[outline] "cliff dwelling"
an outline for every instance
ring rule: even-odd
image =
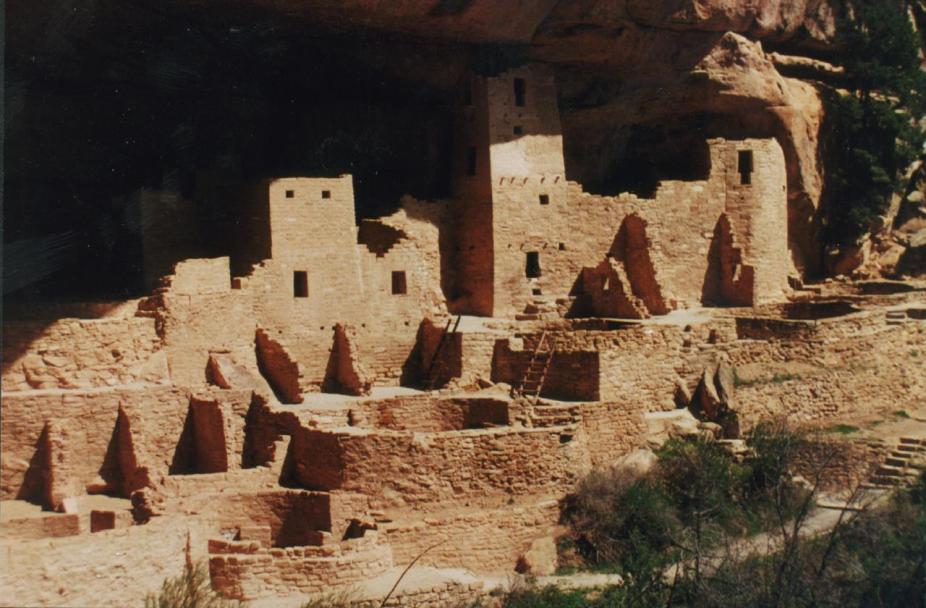
[[[236,63],[262,92],[261,77],[284,86],[281,93],[231,111],[183,75],[212,51],[185,49],[190,65],[162,58],[152,96],[180,87],[223,109],[167,128],[153,121],[145,130],[168,147],[143,154],[138,166],[164,161],[117,195],[98,176],[41,186],[24,158],[13,168],[9,220],[24,246],[40,242],[48,258],[29,253],[35,278],[14,275],[3,322],[0,596],[14,605],[118,606],[138,603],[191,562],[206,564],[210,588],[227,599],[293,607],[318,594],[360,589],[355,606],[375,606],[408,566],[428,574],[399,588],[390,606],[451,606],[488,597],[488,581],[519,574],[550,575],[556,569],[562,505],[583,479],[684,432],[739,450],[749,430],[769,417],[818,428],[876,413],[922,410],[926,378],[926,349],[926,284],[911,273],[897,279],[827,272],[813,228],[820,174],[803,138],[818,125],[795,109],[807,82],[779,75],[753,30],[726,23],[699,30],[686,49],[699,54],[685,86],[694,92],[719,78],[715,101],[693,93],[689,110],[672,116],[680,91],[651,96],[679,65],[653,65],[635,81],[631,47],[606,47],[623,36],[647,37],[660,11],[637,7],[638,29],[602,35],[569,2],[529,1],[503,16],[487,2],[307,3],[291,12],[255,2],[168,3],[153,25],[170,45],[214,44],[233,61],[254,41],[269,73]],[[87,237],[75,206],[62,219],[27,210],[31,200],[60,198],[76,182],[73,196],[103,201]],[[222,37],[190,37],[171,20],[189,18],[191,26],[221,20]],[[782,85],[760,104],[736,77]],[[20,37],[48,21],[24,8]],[[109,40],[111,24],[100,18],[80,31]],[[24,156],[42,156],[17,130],[12,139]],[[307,46],[275,47],[267,41],[288,36]],[[238,25],[264,14],[267,32]],[[615,79],[582,80],[590,65]],[[14,76],[30,83],[18,56]],[[144,70],[142,60],[113,70]],[[122,220],[104,219],[121,204]],[[121,164],[117,179],[135,180]],[[88,252],[67,247],[89,240]]]

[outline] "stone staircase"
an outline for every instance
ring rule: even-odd
[[[926,438],[901,437],[867,482],[861,487],[888,489],[910,485],[916,481],[926,468]]]

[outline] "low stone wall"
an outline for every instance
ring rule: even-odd
[[[209,540],[209,566],[213,588],[226,597],[245,600],[271,596],[283,596],[300,593],[315,594],[339,587],[346,587],[381,574],[393,566],[392,553],[389,545],[382,543],[375,531],[367,531],[364,537],[347,540],[337,544],[318,546],[295,546],[283,548],[266,548],[256,541],[235,541]]]
[[[641,402],[618,403],[614,402],[578,404],[581,417],[580,429],[585,433],[585,441],[592,466],[601,467],[610,465],[622,456],[643,445],[646,439],[647,428],[643,415],[645,408]]]
[[[882,450],[863,442],[814,437],[799,449],[793,464],[793,472],[803,477],[812,483],[819,479],[819,490],[829,492],[852,492],[863,482],[867,481],[879,464],[883,456]]]
[[[527,550],[535,539],[550,533],[559,520],[560,510],[557,500],[539,496],[532,504],[522,501],[515,505],[505,505],[494,508],[471,509],[467,512],[436,513],[412,520],[404,519],[380,526],[393,550],[396,564],[408,564],[426,549],[434,547],[420,558],[418,564],[454,568],[465,568],[475,572],[513,572],[518,558]]]
[[[74,536],[80,534],[80,522],[78,514],[47,513],[39,516],[7,520],[0,523],[0,539],[9,540],[29,540],[45,538]]]

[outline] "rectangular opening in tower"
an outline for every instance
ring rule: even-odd
[[[307,271],[294,271],[293,276],[293,293],[295,298],[307,298],[309,294]]]
[[[539,252],[526,252],[526,278],[539,278],[541,275],[541,269],[540,265]]]
[[[476,176],[476,149],[473,145],[467,148],[467,176]]]
[[[522,78],[514,78],[514,85],[515,105],[519,107],[525,106],[526,88],[526,81]]]
[[[753,152],[750,150],[743,150],[738,152],[738,171],[740,175],[740,183],[743,185],[751,185],[751,175],[753,171]]]
[[[405,271],[392,271],[392,295],[402,295],[407,293],[407,280]]]
[[[321,198],[324,199],[330,199],[331,197],[331,191],[329,190],[322,190],[321,194]]]
[[[542,205],[548,205],[550,202],[549,195],[547,194],[540,194],[539,197],[539,203]]]

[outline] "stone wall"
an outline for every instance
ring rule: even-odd
[[[4,416],[0,434],[3,446],[2,495],[4,499],[17,497],[41,503],[45,501],[49,478],[66,496],[92,491],[125,495],[125,488],[155,481],[175,469],[185,447],[192,447],[183,438],[192,431],[187,428],[191,394],[188,390],[169,387],[119,387],[121,388],[65,391],[37,391],[4,395]],[[227,463],[230,468],[240,468],[240,454],[244,430],[244,417],[250,404],[249,391],[218,391],[202,397],[219,400],[227,426],[227,449],[234,450],[234,458]],[[49,463],[39,456],[50,447],[58,455]]]
[[[294,546],[283,548],[265,548],[255,541],[233,541],[209,540],[209,566],[213,587],[227,597],[241,600],[272,596],[285,596],[299,593],[313,594],[339,587],[346,587],[377,576],[393,566],[392,553],[389,545],[382,542],[375,531],[367,531],[364,537],[323,546]]]
[[[503,399],[471,397],[449,398],[435,398],[430,395],[424,394],[361,402],[351,409],[350,417],[358,422],[358,426],[403,431],[430,432],[439,432],[481,428],[485,425],[509,425],[508,401]]]
[[[376,506],[406,506],[498,494],[522,495],[541,492],[554,493],[565,491],[577,479],[578,467],[571,457],[572,445],[562,442],[557,429],[500,429],[459,431],[433,434],[366,430],[353,428],[330,432],[305,430],[295,435],[291,447],[294,480],[306,488],[322,490],[340,489],[370,495]]]
[[[134,383],[164,383],[168,377],[167,363],[153,319],[130,317],[99,319],[62,319],[54,321],[5,321],[3,329],[3,370],[2,381],[4,392],[59,388],[66,389],[100,387]]]
[[[579,405],[580,417],[580,429],[585,435],[584,442],[593,467],[607,467],[631,451],[645,444],[647,431],[643,413],[647,409],[644,403],[637,401],[621,402],[584,403]]]
[[[29,540],[73,536],[81,533],[80,522],[78,514],[47,513],[42,515],[15,519],[4,519],[0,525],[0,540]]]
[[[542,496],[534,498],[529,502],[522,501],[493,508],[488,506],[477,509],[458,509],[454,512],[430,514],[422,519],[400,520],[382,525],[382,530],[393,549],[395,562],[399,564],[408,563],[429,547],[434,547],[419,559],[419,564],[453,568],[464,568],[477,572],[513,572],[519,556],[527,550],[534,539],[550,534],[559,520],[560,512],[557,500]]]

